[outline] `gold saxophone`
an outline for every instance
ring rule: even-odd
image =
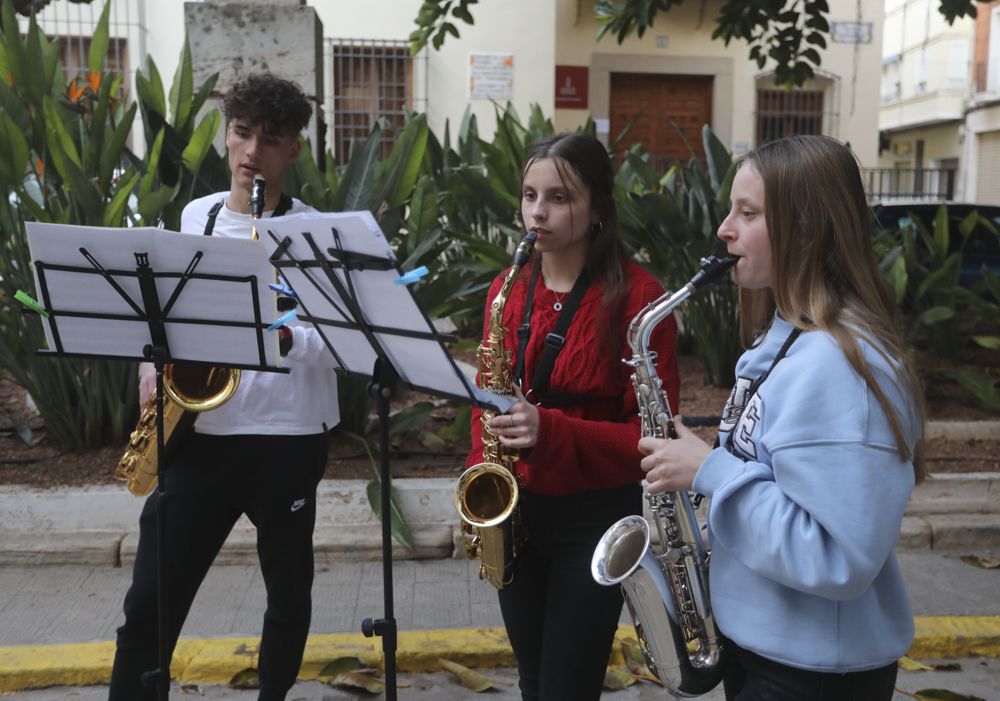
[[[469,559],[481,559],[480,577],[500,590],[513,581],[513,567],[517,549],[522,538],[517,507],[519,494],[514,465],[518,458],[517,451],[505,448],[485,424],[498,413],[485,407],[481,412],[483,461],[465,471],[457,483],[454,494],[454,505],[463,522],[463,530],[472,537],[466,541],[466,553]],[[537,238],[536,232],[528,232],[517,247],[511,267],[490,307],[487,336],[478,347],[479,373],[479,386],[496,394],[509,396],[513,394],[512,385],[510,351],[504,345],[503,311],[515,279],[528,259]]]
[[[239,385],[241,374],[239,369],[190,364],[171,364],[164,367],[164,440],[165,454],[169,455],[175,449],[180,437],[193,425],[197,413],[213,410],[225,404],[235,393]],[[116,468],[115,477],[125,482],[129,492],[136,496],[145,496],[151,492],[157,481],[156,395],[149,398],[141,413],[135,430],[131,433],[128,445]],[[265,180],[257,173],[251,189],[250,204],[252,220],[259,219],[263,212],[265,196]],[[258,239],[255,224],[251,232],[251,238]]]
[[[711,608],[708,587],[708,553],[703,545],[700,530],[687,492],[646,494],[659,538],[659,549],[652,544],[650,525],[641,515],[626,516],[606,530],[593,554],[591,571],[595,582],[606,586],[621,585],[626,604],[632,616],[641,649],[649,667],[673,696],[690,697],[707,693],[720,682],[725,670],[725,660]],[[677,438],[667,396],[655,368],[656,352],[648,349],[653,328],[696,291],[719,280],[739,259],[702,259],[701,270],[683,287],[652,302],[631,321],[627,337],[634,356],[625,362],[634,368],[632,379],[638,402],[643,436]]]

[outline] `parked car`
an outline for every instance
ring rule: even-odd
[[[970,233],[964,247],[960,276],[961,284],[968,285],[982,278],[982,267],[984,263],[994,276],[1000,277],[1000,206],[969,203],[919,201],[915,202],[896,202],[880,205],[875,208],[876,224],[882,228],[897,228],[905,218],[917,218],[929,231],[933,231],[939,208],[942,204],[947,210],[950,238],[954,250],[958,249],[963,241],[958,227],[972,211],[977,211],[985,222],[980,220]]]

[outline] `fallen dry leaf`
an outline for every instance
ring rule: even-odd
[[[985,569],[996,569],[1000,568],[1000,557],[996,556],[963,555],[959,559],[965,563],[977,567]]]
[[[245,668],[234,675],[229,682],[229,687],[237,689],[256,689],[260,686],[258,671],[254,668]]]
[[[364,664],[359,658],[347,656],[336,658],[327,663],[316,677],[322,678],[327,677],[333,677],[339,674],[349,671],[355,671],[364,668]]]
[[[361,689],[370,693],[382,693],[385,689],[385,685],[384,681],[375,677],[360,671],[349,670],[336,675],[326,683],[331,686],[343,686]]]
[[[961,666],[957,663],[949,663],[929,664],[918,661],[905,656],[899,659],[898,664],[899,668],[909,671],[961,671]]]
[[[636,682],[636,676],[623,667],[608,667],[604,682],[604,688],[610,690],[623,690],[630,686]]]
[[[454,675],[462,686],[475,692],[482,692],[494,687],[496,683],[492,679],[481,673],[446,659],[438,658],[444,669]]]

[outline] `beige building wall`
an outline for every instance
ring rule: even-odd
[[[982,94],[978,103],[970,105],[970,109],[965,119],[962,158],[963,167],[959,195],[956,199],[983,204],[1000,205],[1000,97],[994,93],[988,96]]]
[[[554,113],[558,128],[571,129],[583,124],[589,114],[597,120],[599,131],[609,116],[610,73],[630,73],[714,75],[711,126],[722,142],[738,154],[756,145],[756,92],[758,87],[773,87],[770,68],[759,69],[749,58],[746,43],[734,41],[728,46],[711,38],[720,1],[708,2],[703,17],[697,3],[682,5],[657,16],[654,24],[641,39],[633,35],[619,46],[614,36],[605,36],[598,44],[593,40],[599,27],[586,3],[579,13],[577,0],[557,0],[557,64],[589,66],[589,110],[559,109]],[[882,14],[881,0],[862,0],[859,16],[858,3],[851,0],[832,0],[829,20],[872,22],[873,35],[869,44],[837,43],[831,40],[823,54],[819,87],[825,90],[826,111],[832,113],[825,126],[826,133],[850,143],[864,165],[874,165],[877,159],[878,136],[877,123]],[[601,134],[610,139],[617,135]]]
[[[962,139],[957,128],[951,124],[917,128],[894,133],[888,137],[888,148],[884,150],[880,158],[880,167],[891,168],[913,168],[917,165],[915,161],[918,140],[923,142],[923,167],[930,168],[955,167],[962,147]]]

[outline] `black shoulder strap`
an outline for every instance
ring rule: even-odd
[[[224,204],[225,198],[221,199],[212,206],[208,212],[206,224],[203,235],[207,236],[211,236],[215,225],[216,219]]]
[[[517,330],[519,342],[519,348],[513,378],[520,384],[523,378],[525,359],[528,340],[530,336],[530,325],[534,294],[537,282],[541,269],[540,263],[536,261],[531,279],[529,283],[521,318],[522,322]]]
[[[208,236],[212,235],[217,217],[223,206],[225,200],[221,199],[211,207],[209,211],[203,235]],[[279,199],[278,204],[271,217],[281,216],[287,213],[293,205],[293,199],[283,192]]]
[[[282,192],[277,206],[271,216],[274,217],[282,216],[288,212],[293,205],[292,198],[286,194]]]
[[[756,394],[759,388],[771,373],[777,364],[787,353],[791,345],[799,336],[803,330],[799,328],[793,328],[786,339],[767,370],[759,376],[753,381],[748,389],[742,408],[745,409],[754,395]],[[727,437],[727,442],[726,447],[731,453],[733,446],[733,437],[736,426],[734,425]],[[718,448],[718,436],[715,443]]]
[[[547,335],[544,342],[544,350],[535,369],[532,380],[532,391],[536,393],[542,401],[549,388],[549,380],[556,359],[565,343],[567,332],[577,309],[590,283],[589,275],[585,269],[579,275],[560,312],[552,332]]]
[[[533,374],[531,392],[533,399],[539,403],[549,406],[562,406],[602,401],[609,398],[549,391],[549,379],[557,357],[565,343],[566,335],[574,315],[590,283],[588,274],[585,269],[579,276],[564,303],[552,332],[546,336],[543,352]],[[540,264],[536,264],[529,285],[522,314],[522,322],[518,328],[519,348],[513,376],[516,381],[522,382],[524,375],[526,351],[531,332],[530,324],[533,307],[534,294],[541,269]]]

